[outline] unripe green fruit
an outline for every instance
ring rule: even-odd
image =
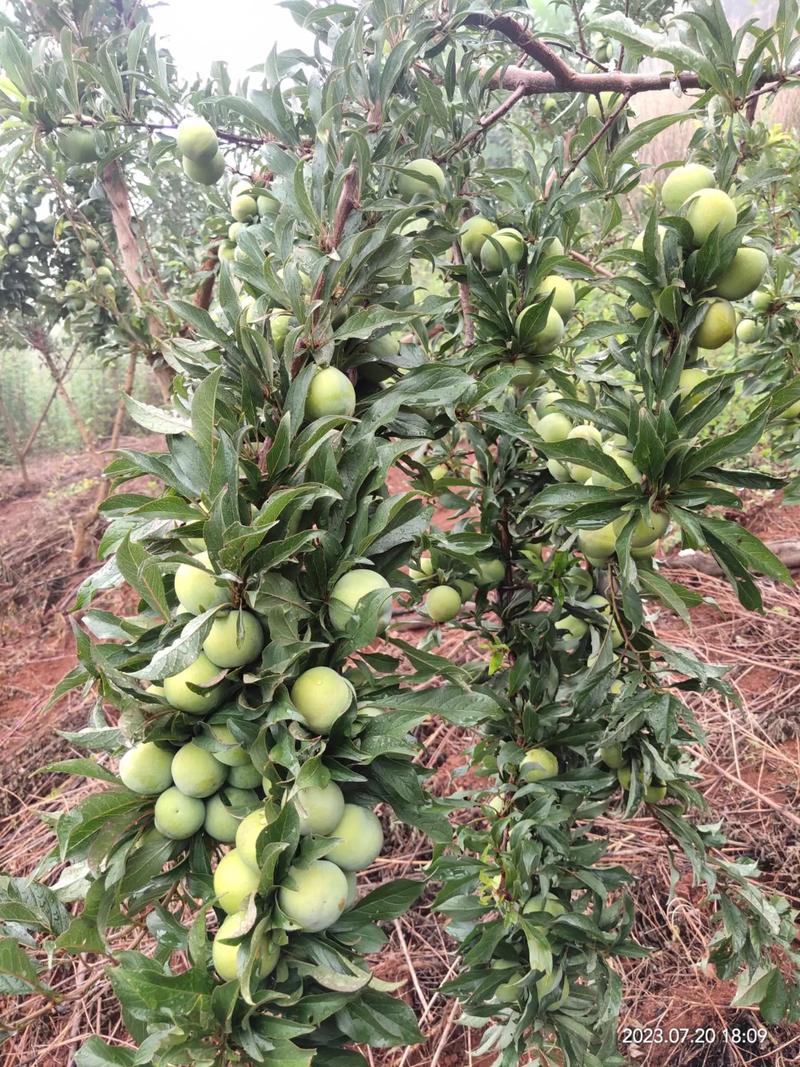
[[[200,830],[204,823],[206,811],[205,805],[201,799],[185,795],[177,787],[171,787],[162,792],[155,803],[154,812],[155,829],[164,836],[173,840],[184,840]]]
[[[233,261],[235,258],[236,247],[234,243],[228,240],[224,240],[219,244],[218,255],[219,259],[223,261]]]
[[[411,199],[414,195],[423,194],[429,197],[444,192],[446,184],[445,176],[440,166],[432,160],[425,158],[418,158],[406,164],[397,176],[396,185],[398,193],[405,199]]]
[[[498,228],[494,222],[479,215],[467,220],[460,229],[460,243],[463,252],[475,258],[479,256],[488,235],[496,233]]]
[[[571,421],[564,415],[558,412],[553,412],[542,417],[535,427],[543,441],[550,443],[559,443],[566,440],[573,428]]]
[[[136,745],[125,753],[120,760],[118,772],[123,784],[130,790],[142,795],[161,793],[172,785],[171,765],[173,756],[172,752],[160,747],[155,742],[144,742]]]
[[[291,690],[291,700],[303,721],[312,731],[321,734],[327,734],[336,720],[350,707],[354,696],[353,688],[346,679],[335,671],[325,666],[318,666],[305,671],[298,677]]]
[[[206,813],[204,825],[205,832],[218,841],[231,844],[235,839],[238,828],[246,813],[254,808],[258,803],[257,794],[251,790],[244,790],[230,787],[208,798],[206,805]],[[235,809],[241,809],[239,816],[233,813]]]
[[[359,871],[369,866],[379,854],[383,846],[384,836],[380,821],[372,811],[354,804],[345,804],[341,819],[330,833],[330,837],[339,839],[326,855],[327,859],[346,871]]]
[[[228,783],[236,787],[243,789],[252,789],[257,787],[261,781],[261,774],[249,758],[246,763],[235,765],[230,768],[228,775]]]
[[[75,127],[70,129],[60,131],[58,135],[58,147],[62,154],[73,163],[80,164],[87,164],[96,161],[98,157],[98,145],[94,132],[84,127]]]
[[[241,222],[233,222],[228,229],[228,240],[235,242],[240,234],[247,228],[246,224]]]
[[[101,282],[110,282],[114,276],[112,272],[108,267],[101,265],[95,269],[95,279]]]
[[[434,570],[433,562],[429,553],[424,553],[420,555],[419,564],[419,569],[409,568],[409,577],[416,581],[421,581],[433,574]]]
[[[661,193],[664,206],[670,213],[676,213],[689,197],[703,189],[716,187],[715,173],[702,164],[692,163],[673,169],[668,175],[664,182]]]
[[[554,625],[555,629],[570,635],[573,638],[577,640],[584,636],[588,631],[588,625],[585,621],[570,614],[568,614],[557,621]]]
[[[253,870],[259,871],[256,845],[261,832],[278,816],[278,810],[271,802],[267,801],[245,816],[240,822],[235,834],[236,849],[243,862]]]
[[[520,778],[527,783],[532,783],[556,777],[560,771],[557,759],[550,750],[540,747],[536,747],[527,750],[521,762],[519,770]]]
[[[769,264],[768,256],[759,248],[743,244],[737,251],[730,266],[719,276],[714,289],[715,294],[728,300],[739,300],[749,295],[761,284]]]
[[[736,335],[739,340],[744,343],[754,343],[760,340],[764,334],[764,326],[750,318],[746,318],[741,320],[736,329]]]
[[[708,373],[704,370],[700,368],[686,368],[681,373],[679,377],[679,382],[678,390],[683,398],[708,379]],[[697,396],[687,407],[690,409],[700,402],[701,397]]]
[[[209,728],[212,736],[219,742],[231,747],[214,752],[215,759],[229,767],[242,766],[250,763],[250,757],[236,740],[229,727],[223,724],[211,724]]]
[[[544,297],[553,293],[553,299],[551,307],[555,309],[562,320],[566,320],[572,312],[575,306],[576,298],[574,288],[568,280],[557,275],[548,275],[541,281],[536,290],[536,295]]]
[[[450,470],[446,464],[442,463],[434,466],[430,471],[430,476],[434,482],[444,479],[450,474]]]
[[[232,981],[238,977],[238,964],[239,944],[223,944],[226,939],[239,938],[248,931],[247,914],[243,911],[226,916],[215,935],[212,946],[212,962],[217,973],[223,981]],[[258,960],[258,974],[261,980],[269,976],[276,967],[280,954],[279,946],[269,946],[265,938],[256,948]]]
[[[484,269],[490,272],[495,273],[502,271],[505,265],[500,251],[495,245],[500,245],[505,252],[512,266],[519,264],[525,255],[525,243],[523,237],[515,228],[504,228],[498,230],[485,240],[480,253],[481,263]]]
[[[248,194],[239,194],[231,199],[230,210],[231,214],[236,221],[244,223],[253,218],[257,213],[257,204],[255,199]]]
[[[22,225],[22,219],[19,213],[13,212],[8,215],[7,220],[8,229],[12,232],[17,229]]]
[[[193,557],[197,565],[180,564],[175,573],[174,586],[180,609],[196,615],[215,607],[230,603],[230,590],[226,584],[219,584],[213,571],[208,552],[200,552]]]
[[[201,798],[208,797],[217,791],[225,781],[228,774],[228,768],[217,760],[210,752],[197,746],[194,742],[188,742],[175,753],[171,767],[172,778],[177,788],[186,796]]]
[[[641,480],[641,473],[629,457],[617,449],[613,448],[605,443],[602,450],[614,460],[624,473],[625,477],[612,477],[601,472],[594,471],[591,476],[592,485],[610,488],[618,488],[623,487],[627,484],[638,484]]]
[[[220,668],[211,662],[204,654],[200,653],[196,660],[182,671],[163,680],[164,693],[168,703],[174,708],[194,714],[204,714],[217,708],[226,695],[227,689],[224,684],[209,685],[220,673]],[[190,684],[200,686],[202,691],[196,691],[190,688]]]
[[[285,312],[280,311],[271,313],[269,320],[271,336],[277,353],[282,356],[285,344],[285,341],[291,327],[292,319],[291,315]]]
[[[552,115],[557,109],[558,105],[556,99],[551,96],[545,96],[542,101],[542,111],[545,116]]]
[[[707,302],[707,309],[700,326],[694,336],[694,341],[699,347],[707,349],[716,349],[731,340],[734,335],[736,327],[736,314],[732,305],[726,300],[715,299]]]
[[[538,895],[530,898],[523,908],[523,914],[529,914],[537,912],[543,912],[553,917],[558,917],[566,914],[566,908],[558,898],[553,894],[548,893],[546,896]]]
[[[31,235],[24,231],[18,235],[18,244],[24,249],[30,249],[33,245],[33,239]]]
[[[319,369],[311,381],[306,400],[305,414],[307,419],[312,420],[328,416],[352,416],[355,410],[356,402],[355,389],[347,376],[333,366]]]
[[[754,293],[751,301],[754,311],[758,313],[764,313],[768,311],[774,301],[773,295],[769,292],[765,290],[759,290]]]
[[[599,751],[600,757],[607,767],[613,770],[617,770],[625,766],[625,758],[620,744],[616,743],[611,745],[601,747]]]
[[[548,311],[545,323],[541,329],[525,342],[525,350],[537,354],[547,354],[552,351],[562,339],[564,332],[564,324],[561,317],[552,305]],[[515,324],[515,328],[518,335],[522,332],[525,324],[525,319],[534,315],[539,310],[532,305],[520,311]]]
[[[224,157],[221,151],[217,151],[215,155],[207,162],[196,162],[184,156],[182,160],[182,167],[187,177],[196,183],[208,186],[216,184],[224,174],[226,165]]]
[[[203,651],[211,662],[222,668],[233,668],[241,666],[254,660],[260,653],[264,645],[264,635],[260,622],[252,613],[245,611],[233,611],[217,615],[203,645]]]
[[[573,428],[567,435],[567,440],[580,439],[601,446],[602,440],[600,431],[592,425],[583,424]],[[577,463],[567,463],[566,465],[572,479],[578,482],[586,482],[593,474],[592,469]]]
[[[236,912],[242,909],[248,897],[256,892],[260,879],[260,874],[243,861],[235,847],[219,861],[213,877],[213,888],[221,908],[229,914]]]
[[[269,216],[276,216],[280,208],[280,203],[277,198],[270,194],[265,192],[257,196],[257,208],[259,216],[262,218]]]
[[[644,798],[647,803],[655,803],[665,799],[667,792],[667,788],[665,784],[654,778],[649,785],[645,785],[640,771],[639,776],[639,781],[644,787],[643,792]],[[630,766],[620,768],[617,772],[617,777],[621,786],[626,792],[630,790],[632,775]]]
[[[619,94],[609,91],[604,91],[599,94],[599,101],[597,95],[591,95],[587,97],[586,109],[589,116],[600,121],[606,121],[618,106],[621,101]]]
[[[461,599],[462,605],[474,597],[476,590],[476,585],[471,581],[464,579],[453,579],[452,584],[458,591]]]
[[[721,237],[733,230],[737,222],[737,211],[733,200],[723,191],[716,189],[703,189],[692,197],[688,202],[686,217],[693,232],[695,247],[702,246],[714,230]]]
[[[549,972],[536,981],[536,990],[539,1001],[543,1000],[547,996],[555,989],[557,979],[554,972]],[[570,992],[570,985],[568,980],[564,978],[560,997],[552,1006],[550,1010],[554,1011],[563,1004],[569,998]]]
[[[668,515],[664,512],[648,512],[639,518],[634,527],[630,542],[631,548],[643,548],[658,540],[666,533],[669,523]]]
[[[559,413],[555,406],[559,401],[563,400],[563,396],[559,393],[554,391],[547,391],[537,399],[535,406],[535,410],[539,418],[543,418],[550,414]]]
[[[299,818],[301,835],[325,836],[330,834],[339,823],[344,813],[345,805],[344,797],[340,788],[335,782],[331,781],[324,787],[311,786],[300,790],[291,799]]]
[[[7,249],[8,255],[13,257],[21,255],[23,250],[21,245],[17,242],[12,242]]]
[[[219,146],[217,135],[211,125],[203,118],[199,116],[192,116],[184,119],[177,125],[176,138],[177,146],[180,154],[195,163],[209,163],[217,153]]]
[[[333,863],[326,860],[316,860],[305,866],[294,866],[289,870],[286,883],[279,889],[278,900],[281,909],[290,921],[308,932],[320,932],[335,923],[341,915],[346,905],[348,894],[348,885],[344,872]]]
[[[329,609],[332,626],[336,631],[343,632],[355,613],[362,598],[375,591],[389,589],[389,584],[384,577],[375,571],[362,568],[356,568],[346,574],[336,582],[332,590]],[[391,598],[387,598],[379,619],[379,633],[384,631],[391,618],[392,612]]]
[[[461,609],[462,603],[459,591],[450,586],[439,586],[432,589],[428,594],[425,601],[426,610],[433,621],[438,622],[447,622],[456,617]]]
[[[543,239],[540,246],[541,250],[541,258],[543,261],[547,259],[560,257],[564,255],[564,245],[558,237],[551,236]]]
[[[599,529],[583,530],[578,531],[578,543],[582,552],[593,560],[603,561],[609,558],[616,551],[617,537],[617,531],[615,523],[609,523]]]
[[[500,559],[491,559],[478,562],[475,568],[475,572],[478,586],[484,588],[488,587],[493,588],[500,584],[505,578],[505,565]]]

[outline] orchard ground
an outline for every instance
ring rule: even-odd
[[[91,540],[74,556],[74,527],[97,492],[99,474],[108,457],[101,454],[42,458],[31,465],[31,488],[25,491],[13,472],[0,476],[0,842],[8,873],[26,875],[51,847],[51,835],[40,816],[66,809],[98,785],[35,772],[46,762],[82,754],[56,733],[83,726],[87,712],[77,694],[47,714],[42,711],[51,687],[73,663],[73,642],[66,615],[78,583],[94,568]],[[697,766],[711,811],[706,821],[725,818],[729,839],[727,858],[754,856],[763,870],[764,889],[783,892],[800,908],[800,666],[796,637],[800,616],[800,590],[760,581],[766,607],[763,617],[743,611],[723,580],[697,572],[674,556],[668,557],[670,573],[714,601],[695,611],[691,633],[676,618],[662,611],[655,623],[661,634],[712,662],[734,664],[730,678],[741,699],[740,708],[712,693],[696,699],[693,707],[710,740]],[[669,902],[670,873],[661,832],[645,812],[626,822],[601,821],[598,831],[613,838],[607,863],[623,863],[637,874],[635,936],[653,955],[626,965],[622,1027],[646,1025],[690,1030],[759,1027],[755,1014],[728,1008],[734,989],[698,964],[714,926],[682,856],[672,852],[680,875],[675,898]],[[457,1026],[458,1006],[447,1005],[439,992],[451,969],[452,947],[443,924],[429,911],[430,894],[389,930],[390,946],[371,962],[380,978],[405,981],[401,993],[414,1006],[428,1039],[425,1045],[391,1052],[364,1051],[373,1067],[481,1067],[492,1059],[475,1056],[479,1035]],[[73,1049],[92,1032],[123,1044],[128,1040],[99,957],[87,955],[58,970],[53,981],[65,998],[54,1012],[35,998],[0,1005],[5,1022],[21,1033],[4,1047],[4,1067],[61,1067],[72,1062]],[[800,1063],[800,1035],[782,1027],[772,1029],[768,1049],[726,1043],[622,1046],[634,1064],[691,1067],[762,1063],[777,1067]],[[444,795],[479,783],[465,773],[465,752],[471,739],[460,729],[432,721],[420,729],[434,792]],[[420,876],[430,857],[430,847],[420,832],[384,820],[387,847],[365,875],[372,888],[395,876]],[[800,539],[800,507],[786,507],[750,492],[743,523],[763,540]],[[421,614],[396,614],[395,622],[411,642],[422,641],[430,625]],[[442,652],[454,659],[464,656],[470,635],[452,628],[445,631]],[[123,593],[106,594],[103,606],[125,607]],[[447,526],[449,513],[440,510],[436,521]]]

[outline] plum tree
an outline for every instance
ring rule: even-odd
[[[127,751],[119,761],[119,775],[125,787],[137,793],[146,794],[161,793],[172,785],[171,767],[173,755],[171,751],[153,742],[142,742]]]
[[[459,591],[451,586],[436,586],[430,590],[425,599],[426,610],[431,619],[436,622],[446,622],[456,617],[461,609],[462,603]]]
[[[325,836],[331,833],[341,820],[345,806],[344,796],[340,788],[333,780],[325,786],[309,786],[301,789],[293,796],[292,801],[299,818],[299,827],[301,835]]]
[[[718,189],[702,189],[690,198],[686,205],[686,217],[692,230],[695,246],[702,246],[713,232],[715,232],[721,237],[733,230],[737,222],[737,212],[735,203],[726,193]]]
[[[322,859],[302,866],[296,865],[289,870],[286,880],[279,890],[278,899],[280,907],[289,920],[303,930],[313,933],[326,929],[338,920],[345,908],[348,897],[348,884],[344,872],[332,862]]]
[[[325,857],[346,871],[359,871],[370,865],[381,851],[384,841],[383,831],[379,820],[373,812],[357,805],[346,803],[341,818],[329,835],[339,840],[327,852]]]
[[[520,763],[519,772],[522,780],[531,783],[549,779],[557,776],[559,772],[558,758],[549,750],[542,747],[534,747],[526,751]]]
[[[353,416],[356,404],[356,394],[352,383],[347,376],[335,367],[328,367],[318,370],[310,384],[306,401],[306,419],[317,419],[328,416]]]
[[[225,684],[219,681],[221,670],[201,652],[195,660],[176,674],[163,679],[164,694],[168,702],[177,709],[195,714],[205,714],[215,709],[225,698],[227,690]],[[190,688],[197,685],[200,691]]]
[[[200,552],[193,556],[195,564],[180,564],[175,574],[174,586],[180,609],[196,615],[215,607],[224,605],[230,602],[230,589],[217,581],[207,552]]]
[[[715,188],[716,182],[713,171],[704,165],[697,163],[690,163],[671,169],[661,188],[661,195],[664,206],[670,213],[677,213],[689,197],[703,189]]]
[[[331,623],[336,631],[344,631],[353,616],[361,600],[371,592],[390,589],[389,584],[383,576],[374,571],[356,567],[340,578],[334,585],[330,595],[330,611]],[[383,632],[391,619],[392,609],[391,598],[388,596],[379,618],[379,632]]]
[[[201,748],[193,742],[189,742],[178,749],[173,758],[171,768],[172,779],[177,787],[184,795],[201,798],[209,796],[217,791],[225,781],[228,774],[228,768],[217,760],[213,754]]]
[[[419,194],[428,196],[444,193],[446,186],[446,177],[440,166],[430,159],[424,158],[417,158],[404,165],[402,169],[397,176],[396,183],[397,189],[401,196],[407,199]]]
[[[210,836],[220,842],[231,843],[235,840],[238,828],[242,820],[258,803],[257,794],[253,791],[229,787],[210,797],[206,802],[206,812],[203,830]]]
[[[264,635],[260,622],[254,614],[246,611],[232,612],[217,614],[203,645],[203,652],[212,663],[221,668],[236,668],[254,660],[260,653],[264,643]]]
[[[154,822],[156,830],[167,838],[175,840],[186,840],[202,828],[205,819],[206,811],[204,802],[200,799],[186,795],[173,786],[161,793],[156,801],[154,809]]]
[[[235,846],[219,860],[213,876],[213,888],[220,907],[229,914],[240,911],[250,896],[256,892],[259,884],[259,873],[243,860]]]
[[[321,734],[327,734],[336,720],[350,707],[354,695],[352,687],[344,677],[328,667],[318,666],[304,671],[297,679],[291,689],[291,700],[306,725],[312,730]]]
[[[214,158],[220,148],[217,136],[213,128],[206,119],[199,116],[189,116],[180,121],[176,130],[176,141],[179,153],[195,163],[208,163]]]
[[[255,871],[259,870],[257,854],[257,842],[261,832],[278,816],[278,811],[270,801],[266,802],[244,816],[237,827],[235,837],[236,850],[242,861]]]

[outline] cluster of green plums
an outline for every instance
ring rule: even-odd
[[[427,587],[425,599],[425,609],[429,617],[436,623],[448,622],[455,618],[463,605],[474,596],[478,588],[488,591],[497,587],[505,578],[505,566],[499,558],[478,558],[469,570],[458,574],[445,573],[439,566],[439,561],[429,552],[422,552],[416,566],[409,568],[409,576],[417,583]]]
[[[208,121],[200,116],[189,116],[180,121],[176,131],[176,141],[178,150],[181,155],[184,173],[194,182],[209,186],[217,183],[225,172],[225,159],[219,147],[219,141],[215,131]]]
[[[2,229],[0,229],[0,248],[2,248],[4,261],[9,259],[20,261],[34,252],[40,245],[49,246],[53,244],[53,227],[52,220],[37,221],[36,210],[39,198],[31,195],[23,202],[13,205],[3,221]]]
[[[737,331],[737,314],[733,304],[755,293],[761,285],[769,266],[768,256],[762,249],[745,238],[736,250],[732,262],[715,278],[710,293],[702,297],[704,316],[693,338],[694,349],[714,350],[729,342],[737,333],[741,341],[748,343],[757,340],[760,334],[759,325],[748,318],[738,325],[742,328]],[[681,215],[690,227],[694,248],[701,248],[713,235],[724,237],[736,227],[738,220],[737,206],[730,195],[717,187],[715,176],[711,169],[701,163],[688,163],[671,170],[660,191],[663,206],[668,215]],[[650,313],[650,309],[634,301],[629,309],[635,318],[646,318]],[[634,243],[634,248],[641,251],[643,246],[643,234]],[[762,302],[757,294],[754,298],[754,307]],[[663,235],[663,227],[659,227],[659,241]],[[695,376],[702,372],[695,367]]]
[[[211,955],[220,978],[226,981],[238,978],[241,962],[240,945],[253,924],[249,902],[260,886],[259,838],[287,803],[294,806],[302,834],[331,840],[322,858],[295,864],[279,888],[276,900],[290,928],[316,933],[333,924],[356,899],[356,873],[372,863],[383,847],[383,832],[377,816],[367,808],[348,802],[339,785],[331,777],[324,786],[292,787],[275,764],[259,771],[234,728],[238,713],[235,705],[222,706],[233,690],[227,674],[258,660],[265,643],[264,625],[255,613],[233,605],[231,586],[215,574],[208,552],[202,551],[176,569],[174,582],[179,617],[217,610],[199,655],[187,668],[148,687],[148,694],[173,708],[198,717],[194,736],[179,746],[144,740],[127,751],[120,760],[119,777],[132,792],[154,797],[154,831],[171,840],[185,841],[202,832],[226,850],[215,868],[213,885],[218,905],[228,914],[215,936]],[[327,666],[312,666],[298,674],[290,689],[290,701],[300,721],[312,735],[326,736],[355,701],[355,689],[343,675]],[[345,631],[366,595],[382,592],[385,602],[380,605],[379,628],[385,628],[391,616],[391,590],[385,578],[373,570],[358,568],[345,573],[332,587],[327,611],[333,632]],[[262,977],[272,972],[279,953],[265,941],[255,951]]]

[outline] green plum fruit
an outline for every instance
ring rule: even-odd
[[[317,371],[311,381],[306,398],[305,415],[308,420],[313,420],[328,416],[352,416],[355,410],[356,402],[355,390],[349,378],[335,367],[325,367]]]
[[[212,962],[217,973],[223,981],[232,981],[238,977],[239,944],[225,943],[242,937],[250,929],[245,911],[240,911],[226,916],[215,935],[212,946]],[[257,968],[258,977],[262,980],[269,976],[276,967],[280,954],[280,948],[271,944],[264,938],[255,948],[258,961]]]
[[[567,435],[567,440],[582,440],[598,446],[602,445],[602,437],[600,431],[594,426],[587,424],[582,424],[573,428]],[[593,470],[585,465],[574,463],[567,463],[566,466],[573,481],[584,483],[592,476]]]
[[[243,789],[252,789],[257,787],[261,781],[261,774],[249,758],[246,763],[235,765],[230,767],[228,775],[228,783],[236,787]]]
[[[496,233],[498,228],[495,222],[478,215],[470,218],[460,228],[460,243],[463,252],[474,258],[478,258],[488,235]]]
[[[77,126],[60,131],[58,135],[58,146],[61,153],[70,161],[80,165],[95,162],[98,158],[98,144],[95,132],[83,126]]]
[[[300,834],[305,835],[325,836],[330,834],[341,820],[345,807],[344,797],[340,788],[335,782],[331,781],[325,786],[309,786],[300,790],[293,796],[292,801],[300,821]]]
[[[499,585],[505,578],[505,566],[502,560],[497,559],[479,560],[474,571],[477,581],[477,585],[482,588],[493,588]]]
[[[230,204],[230,212],[234,219],[239,222],[249,222],[257,213],[257,204],[255,198],[247,194],[240,194],[233,197]]]
[[[229,767],[242,766],[250,763],[250,757],[236,740],[228,725],[214,723],[209,726],[210,733],[217,742],[228,747],[214,751],[214,757],[221,763]]]
[[[297,679],[291,689],[291,699],[294,706],[307,726],[316,733],[327,734],[336,720],[350,707],[354,697],[354,691],[350,683],[341,675],[327,666],[318,666],[305,671]]]
[[[612,458],[624,473],[624,476],[614,477],[602,472],[594,471],[591,476],[591,484],[607,488],[621,488],[628,484],[640,484],[642,475],[630,458],[624,452],[605,443],[602,447],[603,452]]]
[[[616,523],[612,522],[597,529],[583,529],[578,532],[578,544],[582,552],[592,560],[604,561],[614,554],[617,545],[618,531]]]
[[[231,843],[235,840],[238,827],[243,819],[258,803],[257,794],[252,790],[245,790],[229,787],[212,796],[206,802],[206,813],[204,825],[205,832],[215,840],[225,843]]]
[[[481,263],[484,269],[492,273],[498,273],[504,269],[505,263],[502,253],[497,246],[501,247],[512,266],[517,265],[522,261],[525,253],[525,243],[523,237],[515,228],[503,228],[486,237],[480,253]]]
[[[601,121],[606,121],[619,105],[621,101],[620,95],[610,91],[604,91],[597,95],[591,95],[587,96],[586,105],[587,114],[594,119]]]
[[[775,301],[773,294],[766,290],[757,290],[752,297],[752,305],[755,312],[761,314],[766,313]]]
[[[689,197],[703,189],[715,188],[716,184],[715,176],[711,169],[701,164],[691,163],[672,169],[665,180],[661,190],[662,201],[667,211],[674,214],[678,212],[681,207]]]
[[[566,320],[571,314],[575,307],[576,297],[574,288],[570,281],[558,275],[548,275],[538,285],[536,291],[537,296],[545,297],[553,294],[552,306],[557,311],[562,320]]]
[[[326,854],[326,858],[345,871],[359,871],[369,866],[379,854],[385,841],[379,818],[369,809],[346,803],[340,820],[330,833],[332,838],[338,839],[335,844]]]
[[[348,572],[336,582],[331,591],[329,611],[333,628],[339,632],[344,631],[353,617],[362,598],[375,591],[389,590],[389,584],[384,577],[375,571],[362,568],[357,568]],[[379,633],[383,632],[391,619],[392,611],[391,597],[387,597],[379,618]]]
[[[663,537],[667,530],[669,523],[669,518],[665,512],[658,512],[648,511],[638,519],[633,529],[630,542],[631,547],[639,549],[649,545]]]
[[[202,798],[210,796],[220,788],[227,778],[228,768],[217,760],[211,752],[201,748],[193,742],[188,742],[178,749],[173,758],[171,768],[172,779],[179,790],[187,796]]]
[[[763,325],[750,318],[744,318],[739,323],[736,330],[736,337],[743,343],[750,344],[761,340],[764,334],[764,329]]]
[[[425,158],[417,158],[404,165],[402,169],[397,175],[396,182],[397,192],[405,199],[410,199],[419,193],[427,196],[443,194],[446,186],[446,179],[441,167],[432,160]]]
[[[240,821],[236,831],[235,840],[237,852],[246,865],[255,871],[259,870],[257,854],[257,842],[261,832],[278,816],[278,810],[270,801],[266,801],[250,812]]]
[[[566,415],[559,412],[553,412],[544,416],[537,422],[535,428],[544,442],[551,443],[559,443],[567,439],[573,429],[573,425]]]
[[[230,602],[230,589],[226,583],[219,584],[214,573],[208,553],[200,552],[193,556],[196,565],[182,563],[176,570],[174,581],[175,593],[178,598],[180,610],[197,615],[210,609]]]
[[[173,753],[153,742],[142,742],[127,751],[120,760],[118,774],[126,788],[136,793],[147,795],[161,793],[173,784],[171,769]]]
[[[552,258],[556,258],[564,256],[565,250],[560,238],[553,236],[543,238],[540,245],[541,253],[541,259],[544,260]]]
[[[225,697],[228,688],[222,681],[212,685],[220,674],[220,668],[214,664],[201,652],[195,661],[186,668],[175,675],[163,679],[164,694],[168,703],[174,708],[194,714],[204,714],[216,709]],[[190,688],[191,684],[200,687],[199,691]]]
[[[759,248],[743,244],[736,252],[732,263],[717,279],[714,290],[715,295],[730,300],[739,300],[754,292],[761,283],[766,273],[769,263],[767,255]]]
[[[205,819],[206,810],[204,802],[200,799],[183,794],[177,787],[170,787],[160,794],[154,806],[155,829],[165,837],[174,840],[185,840],[201,829]]]
[[[527,783],[532,783],[556,777],[560,771],[557,759],[551,751],[542,747],[535,747],[526,751],[519,768],[520,778]]]
[[[222,668],[235,668],[255,660],[260,654],[264,644],[264,635],[260,622],[253,613],[245,611],[232,611],[219,614],[215,617],[208,635],[203,644],[203,651],[211,662]]]
[[[336,922],[344,910],[348,896],[348,885],[344,872],[332,862],[322,859],[302,866],[296,865],[290,868],[286,881],[279,891],[278,900],[281,909],[290,921],[303,930],[314,933],[322,931]]]
[[[540,913],[542,912],[556,918],[566,914],[566,908],[562,902],[552,892],[545,895],[537,895],[532,897],[527,901],[522,910],[524,914]]]
[[[704,244],[713,231],[721,237],[733,230],[737,222],[737,212],[735,203],[726,193],[718,189],[702,189],[691,197],[685,206],[687,220],[693,232],[694,244],[698,247]]]
[[[428,614],[433,621],[440,623],[450,621],[458,615],[462,605],[461,597],[459,591],[451,586],[443,585],[432,588],[427,595],[425,602],[425,606]]]
[[[219,144],[217,136],[212,126],[203,118],[199,116],[190,116],[182,120],[178,125],[176,133],[177,148],[180,154],[195,163],[209,163],[218,152]]]
[[[586,621],[570,614],[567,614],[558,620],[554,625],[555,629],[564,633],[577,640],[584,636],[588,631],[589,627]]]
[[[620,744],[615,743],[607,746],[602,746],[599,750],[600,757],[609,769],[618,770],[627,764]]]
[[[736,314],[734,308],[727,300],[714,299],[705,302],[706,310],[704,317],[694,336],[694,341],[700,348],[709,349],[717,349],[732,339],[736,328]]]
[[[240,911],[250,895],[256,892],[260,879],[260,874],[243,861],[237,849],[233,848],[220,859],[213,876],[213,888],[221,908],[229,914]]]
[[[207,186],[215,185],[224,174],[226,165],[222,152],[218,150],[214,156],[207,162],[196,162],[186,157],[182,157],[182,167],[187,177],[193,182]]]

